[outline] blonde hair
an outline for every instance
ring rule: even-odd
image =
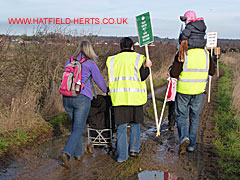
[[[98,57],[93,49],[92,44],[87,40],[83,40],[79,45],[73,57],[76,58],[78,57],[81,52],[85,57],[86,57],[95,61],[99,58]]]

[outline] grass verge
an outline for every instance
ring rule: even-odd
[[[22,147],[33,144],[39,144],[45,141],[54,136],[59,136],[67,133],[71,131],[71,121],[67,115],[66,113],[62,113],[53,118],[49,123],[46,122],[37,124],[34,128],[23,129],[19,129],[14,131],[5,132],[0,135],[0,157],[7,153],[17,153],[21,148]]]
[[[72,122],[67,114],[67,113],[63,112],[65,113],[62,113],[54,117],[50,122],[51,127],[53,128],[53,132],[54,136],[59,136],[63,134],[65,134],[69,132],[71,132],[72,124]]]
[[[237,111],[233,108],[232,103],[232,95],[233,87],[232,78],[233,80],[232,67],[221,64],[220,68],[224,70],[224,75],[220,79],[218,83],[218,88],[217,99],[218,97],[217,111],[214,117],[215,122],[216,120],[216,125],[215,129],[218,135],[218,137],[215,143],[217,149],[220,156],[220,158],[218,162],[223,171],[221,175],[223,179],[239,179],[240,175],[240,119],[237,115]]]
[[[11,153],[17,153],[20,149],[21,147],[37,142],[38,144],[42,142],[46,139],[52,136],[52,128],[46,123],[41,123],[43,124],[39,124],[39,126],[35,127],[36,128],[18,130],[4,133],[5,134],[1,134],[0,141],[0,157],[4,155],[4,154],[8,152]]]

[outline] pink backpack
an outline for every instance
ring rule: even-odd
[[[59,89],[59,91],[62,95],[74,97],[78,95],[83,88],[86,82],[82,83],[81,81],[82,79],[81,75],[82,67],[82,63],[87,59],[85,58],[84,58],[81,60],[80,61],[76,60],[72,57],[70,60],[70,62],[65,66],[62,79],[61,85]],[[77,82],[79,86],[80,84],[80,89],[78,92],[76,89]]]

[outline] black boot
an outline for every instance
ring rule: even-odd
[[[174,130],[175,122],[175,115],[172,115],[168,116],[169,123],[168,124],[168,128],[171,132],[172,131]]]

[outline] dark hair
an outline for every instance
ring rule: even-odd
[[[132,45],[134,44],[131,38],[127,37],[125,37],[121,39],[120,42],[120,46],[121,50],[126,49],[131,49]]]

